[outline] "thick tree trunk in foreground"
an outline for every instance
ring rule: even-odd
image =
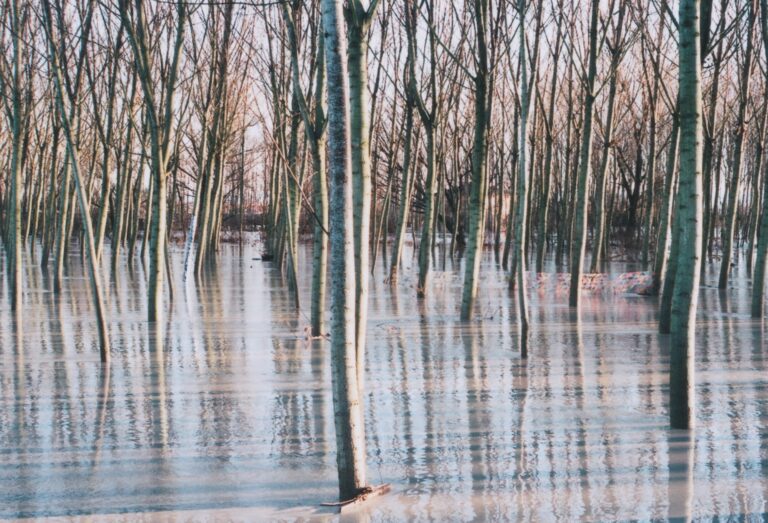
[[[328,89],[328,168],[330,176],[330,260],[332,309],[331,330],[332,387],[337,449],[337,459],[340,500],[354,498],[366,485],[366,458],[363,414],[358,379],[355,318],[355,250],[352,225],[353,221],[352,180],[350,137],[349,88],[346,41],[343,25],[341,0],[322,0],[322,9]]]
[[[694,425],[695,414],[694,383],[695,324],[700,274],[702,231],[702,122],[700,45],[699,24],[699,0],[681,0],[679,8],[679,91],[681,127],[680,136],[680,175],[676,221],[680,223],[679,254],[672,305],[670,363],[670,424],[672,428],[689,429]]]

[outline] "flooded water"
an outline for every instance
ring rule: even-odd
[[[750,282],[738,267],[731,291],[702,288],[697,336],[697,427],[692,433],[667,429],[668,346],[656,330],[655,299],[620,295],[587,297],[578,314],[564,305],[566,297],[532,294],[529,360],[520,360],[515,344],[514,310],[505,275],[488,254],[483,267],[477,322],[458,322],[462,272],[458,263],[438,263],[426,302],[417,302],[411,251],[407,251],[400,284],[395,290],[385,283],[380,260],[372,282],[368,335],[365,402],[369,482],[393,484],[393,491],[346,517],[349,521],[643,520],[707,518],[760,519],[765,516],[768,486],[766,330],[749,319]],[[337,517],[319,509],[319,502],[336,500],[337,490],[328,342],[307,339],[308,312],[293,310],[279,274],[269,263],[253,260],[261,249],[224,246],[217,267],[199,283],[180,281],[180,253],[174,252],[173,304],[161,333],[149,332],[144,320],[146,289],[142,265],[123,267],[109,294],[113,359],[105,370],[99,362],[92,308],[79,259],[74,253],[62,296],[51,294],[52,283],[30,262],[27,266],[22,327],[15,327],[3,292],[0,317],[0,518],[80,517],[98,520],[333,520]],[[308,308],[310,266],[302,266],[304,305]]]

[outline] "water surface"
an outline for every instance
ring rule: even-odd
[[[666,338],[656,333],[657,309],[653,298],[609,294],[587,297],[578,313],[567,308],[564,296],[535,292],[531,300],[532,335],[529,360],[520,360],[515,341],[515,310],[505,275],[489,253],[484,261],[476,322],[458,322],[462,266],[439,257],[425,302],[416,301],[412,250],[406,250],[401,279],[395,290],[385,283],[380,260],[372,281],[368,331],[365,402],[369,481],[393,484],[393,492],[345,518],[354,521],[586,520],[693,518],[764,518],[767,488],[765,328],[749,319],[750,281],[738,266],[730,290],[702,289],[697,330],[697,428],[691,432],[669,430],[667,420],[668,348]],[[78,255],[73,251],[62,296],[51,293],[52,282],[27,258],[22,326],[14,325],[4,287],[0,311],[0,518],[79,517],[101,520],[334,520],[317,505],[337,498],[328,342],[307,339],[310,266],[301,266],[303,310],[296,312],[279,274],[271,264],[253,260],[261,250],[253,244],[241,249],[224,245],[216,268],[196,283],[180,281],[181,254],[174,251],[173,302],[159,331],[145,324],[146,283],[142,263],[124,264],[108,292],[113,359],[106,369],[99,362],[92,307]],[[631,265],[615,264],[613,271],[634,270]]]

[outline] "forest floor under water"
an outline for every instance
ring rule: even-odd
[[[515,310],[506,275],[488,251],[484,257],[475,322],[459,322],[463,262],[438,259],[425,301],[415,299],[416,269],[409,245],[397,287],[391,288],[379,259],[371,281],[364,395],[369,483],[392,483],[392,491],[343,518],[351,521],[624,520],[766,518],[768,493],[768,360],[764,326],[749,319],[750,283],[740,259],[727,292],[716,289],[716,263],[710,266],[701,290],[696,331],[696,429],[689,432],[668,429],[668,338],[657,333],[657,298],[610,292],[586,294],[578,312],[568,308],[566,294],[539,290],[531,292],[531,335],[528,360],[520,359],[515,339]],[[26,259],[22,329],[15,329],[4,291],[0,314],[0,518],[71,518],[84,521],[335,520],[318,504],[338,498],[328,341],[307,338],[311,251],[303,244],[300,266],[302,309],[296,313],[278,269],[259,260],[260,244],[242,247],[222,245],[216,269],[186,283],[181,280],[181,252],[173,250],[173,296],[160,342],[147,331],[145,273],[140,262],[123,266],[109,288],[109,322],[113,354],[107,373],[102,369],[88,285],[74,248],[61,296],[31,258]],[[614,263],[612,273],[639,270],[634,265]]]

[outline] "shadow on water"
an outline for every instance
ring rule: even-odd
[[[760,517],[765,512],[768,454],[765,436],[768,366],[763,351],[767,327],[749,320],[749,279],[738,271],[728,292],[702,287],[697,335],[697,429],[691,433],[668,430],[667,422],[668,340],[656,333],[657,309],[652,299],[620,295],[585,296],[579,311],[565,307],[565,296],[533,290],[530,297],[531,331],[528,361],[521,360],[516,343],[515,311],[505,276],[489,252],[484,261],[476,321],[459,324],[457,311],[461,293],[461,264],[437,256],[427,299],[416,301],[412,250],[408,245],[398,286],[385,284],[386,264],[378,262],[371,286],[365,398],[369,482],[394,484],[394,491],[343,519],[353,521],[579,520],[639,520]],[[337,496],[328,341],[307,339],[308,311],[297,311],[277,269],[258,260],[259,246],[223,247],[215,268],[183,281],[180,252],[171,251],[174,298],[161,325],[145,323],[146,275],[140,263],[129,270],[126,261],[110,281],[109,303],[114,355],[107,367],[99,362],[97,333],[82,264],[73,254],[62,294],[53,295],[51,281],[33,262],[25,265],[24,315],[17,322],[4,301],[0,309],[0,421],[0,518],[95,515],[100,519],[154,520],[159,514],[176,519],[323,520],[332,517],[315,506]],[[300,266],[302,303],[309,304],[310,264]]]

